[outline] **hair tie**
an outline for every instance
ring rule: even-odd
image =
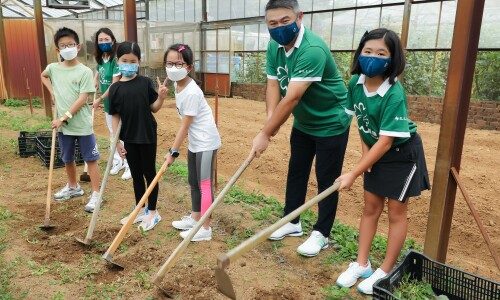
[[[177,50],[179,51],[177,52],[181,52],[186,49],[185,45],[180,45]]]

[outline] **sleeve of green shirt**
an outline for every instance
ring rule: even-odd
[[[297,81],[316,82],[318,81],[322,81],[327,58],[325,52],[322,48],[313,46],[309,48],[300,55],[297,59],[297,61],[294,67],[291,71],[291,78],[290,82]]]
[[[267,78],[270,79],[274,80],[278,80],[276,64],[276,58],[275,47],[273,47],[272,42],[269,42],[266,54],[266,66]]]
[[[380,135],[396,137],[405,138],[410,137],[410,135],[407,110],[403,102],[404,100],[398,101],[388,101],[389,105],[384,108],[381,114],[381,120],[379,136]]]
[[[357,81],[357,80],[354,76],[350,81],[347,87],[348,91],[347,96],[346,106],[344,109],[347,114],[351,116],[355,116],[354,106],[353,93],[352,94],[353,83],[354,81],[354,85]]]
[[[82,78],[80,82],[80,94],[85,93],[93,93],[95,92],[95,88],[93,82],[93,76],[92,71],[91,69],[87,69],[83,74]]]
[[[44,72],[46,72],[49,78],[53,77],[52,76],[51,70],[52,68],[52,63],[50,64],[48,64],[45,69]]]
[[[112,61],[114,62],[113,65],[113,77],[120,76],[121,76],[121,72],[119,70],[118,64],[116,58]]]

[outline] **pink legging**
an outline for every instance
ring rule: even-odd
[[[188,181],[191,188],[192,208],[193,212],[200,212],[202,216],[208,209],[212,203],[214,198],[213,184],[214,164],[217,150],[207,151],[194,153],[188,150]]]

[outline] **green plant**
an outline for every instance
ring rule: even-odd
[[[123,297],[123,292],[119,290],[117,283],[103,284],[105,283],[94,284],[96,283],[89,283],[86,287],[84,298],[86,299],[99,300],[104,300],[119,299]]]
[[[80,280],[84,280],[91,279],[95,276],[94,275],[98,273],[97,263],[100,261],[100,257],[95,255],[87,254],[83,257],[83,262],[79,265],[77,277]]]
[[[421,300],[425,300],[434,299],[436,295],[432,289],[431,284],[419,281],[414,280],[410,278],[410,274],[405,274],[403,277],[399,286],[393,293],[397,298],[402,299]]]
[[[179,178],[181,178],[185,180],[187,180],[188,176],[188,172],[187,163],[183,161],[176,160],[168,169],[168,173],[169,173]]]
[[[138,283],[139,287],[143,288],[144,289],[149,290],[152,288],[151,277],[147,272],[143,271],[137,271],[134,276],[134,277]]]
[[[31,274],[37,276],[41,276],[49,272],[49,268],[46,267],[38,264],[34,261],[30,260],[27,263],[28,267],[31,271]]]
[[[64,293],[60,291],[56,292],[52,297],[52,300],[64,300]]]
[[[351,299],[351,297],[349,297],[349,289],[347,288],[342,288],[335,285],[330,285],[330,286],[323,288],[323,292],[326,299],[331,300]]]
[[[13,99],[8,98],[10,99],[6,99],[4,105],[8,107],[16,107],[27,106],[29,103],[27,101],[18,99]]]
[[[74,276],[72,276],[70,268],[66,265],[60,262],[54,262],[49,268],[52,273],[58,275],[60,285],[61,284],[65,284],[70,283],[74,280]]]
[[[256,211],[251,213],[252,216],[254,220],[261,220],[259,221],[265,220],[269,220],[270,217],[272,213],[272,209],[269,207],[263,207]]]

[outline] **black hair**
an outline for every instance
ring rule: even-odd
[[[102,57],[104,53],[99,47],[98,44],[98,37],[100,33],[103,33],[111,37],[112,43],[113,43],[111,52],[109,53],[110,57],[110,60],[113,60],[115,56],[117,47],[116,39],[112,31],[108,28],[104,27],[105,28],[101,28],[96,32],[94,42],[94,54],[96,62],[100,65],[104,63]]]
[[[80,44],[78,35],[75,31],[71,29],[66,27],[63,27],[58,29],[54,36],[54,42],[56,46],[57,49],[59,45],[58,44],[59,40],[64,37],[70,37],[74,39],[77,44]]]
[[[404,52],[400,40],[398,36],[394,31],[384,28],[378,28],[364,34],[355,53],[351,70],[351,74],[361,74],[362,72],[358,59],[359,56],[367,41],[377,39],[383,39],[391,55],[391,61],[390,65],[387,70],[383,73],[384,78],[389,78],[389,83],[394,84],[396,78],[404,71],[405,67],[405,61]]]
[[[184,44],[173,44],[168,48],[164,54],[163,63],[166,66],[167,56],[170,51],[174,51],[180,53],[185,63],[190,66],[193,66],[194,60],[194,56],[192,50],[188,45]]]
[[[265,11],[267,11],[273,9],[283,8],[295,10],[293,11],[297,12],[299,11],[299,5],[297,0],[271,0],[266,4]]]
[[[133,54],[138,57],[139,61],[141,58],[141,52],[140,48],[138,44],[133,42],[126,41],[121,43],[120,43],[117,48],[116,53],[117,58],[119,58],[124,55],[127,54]]]

